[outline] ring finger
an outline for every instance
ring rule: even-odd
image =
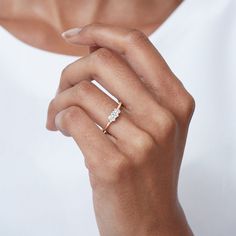
[[[65,68],[62,74],[59,86],[58,93],[59,93],[84,80],[90,81],[94,79],[106,89],[111,94],[119,100],[123,102],[132,121],[140,128],[151,134],[154,133],[153,137],[161,133],[161,128],[163,121],[170,112],[159,104],[153,96],[147,89],[140,80],[137,75],[122,58],[109,50],[104,48],[102,48],[87,56],[82,58],[71,64]]]
[[[53,99],[49,105],[48,111],[47,124],[47,128],[52,130],[56,130],[55,122],[55,118],[58,113],[63,110],[71,106],[78,106],[82,108],[90,117],[93,121],[101,127],[104,128],[108,122],[107,116],[116,108],[118,104],[112,99],[98,88],[92,83],[86,80],[85,80],[72,87],[60,93]],[[128,136],[133,135],[137,135],[137,128],[128,117],[125,107],[122,107],[120,115],[115,122],[108,127],[108,132],[114,137],[118,139],[128,140]]]

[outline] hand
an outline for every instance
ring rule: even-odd
[[[68,42],[99,48],[68,66],[63,70],[57,94],[50,104],[48,110],[47,129],[52,130],[59,130],[64,134],[73,138],[80,148],[85,158],[85,164],[89,172],[90,182],[92,187],[94,207],[98,226],[102,236],[143,236],[160,235],[183,236],[192,234],[178,200],[177,191],[178,176],[184,150],[189,124],[194,111],[195,103],[193,97],[187,92],[183,85],[171,71],[156,49],[145,35],[137,30],[99,24],[92,24],[84,27],[80,32],[76,31],[63,35]],[[123,104],[119,118],[109,126],[108,133],[104,134],[97,124],[101,127],[105,127],[108,115],[118,104],[90,81],[94,79],[103,86]]]

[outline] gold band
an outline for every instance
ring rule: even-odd
[[[107,132],[107,130],[111,123],[113,122],[118,118],[121,111],[120,109],[122,105],[122,104],[120,101],[117,106],[111,113],[108,117],[108,122],[105,127],[106,128],[102,129],[103,133],[106,134]]]

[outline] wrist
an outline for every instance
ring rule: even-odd
[[[135,235],[146,236],[193,236],[193,233],[188,223],[183,210],[179,203],[178,204],[174,210],[173,208],[170,212],[164,211],[163,212],[162,216],[158,217],[157,218],[153,223],[146,227],[143,227],[146,229],[139,230],[138,234]]]

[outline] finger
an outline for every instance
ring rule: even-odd
[[[90,46],[89,49],[89,53],[92,53],[101,47],[98,46]]]
[[[143,109],[144,105],[148,103],[151,105],[151,100],[156,101],[151,95],[149,91],[144,87],[143,83],[139,80],[137,75],[129,66],[119,55],[115,54],[109,50],[104,48],[101,48],[93,53],[87,56],[82,58],[66,67],[63,71],[62,74],[58,90],[58,93],[78,83],[83,80],[90,80],[94,79],[105,88],[113,95],[119,100],[122,101],[127,109],[134,110],[138,112],[139,109]],[[141,96],[137,96],[138,93]]]
[[[71,106],[78,106],[82,108],[88,115],[91,119],[101,127],[104,128],[108,121],[108,115],[117,107],[117,103],[107,95],[104,93],[92,83],[85,80],[79,83],[75,86],[62,92],[55,97],[50,104],[48,110],[47,128],[52,130],[56,130],[55,122],[55,118],[58,113],[63,110]],[[111,135],[118,139],[128,140],[129,138],[128,134],[133,134],[136,128],[128,118],[124,108],[121,108],[121,113],[118,119],[109,126],[108,131]]]
[[[85,25],[78,33],[78,30],[72,31],[68,34],[64,33],[63,36],[69,42],[78,44],[98,46],[108,48],[124,56],[129,64],[138,75],[151,93],[155,94],[160,104],[173,112],[178,119],[181,115],[180,109],[184,98],[189,95],[181,82],[172,72],[165,61],[159,53],[158,51],[145,34],[135,29],[129,29],[127,28],[96,23],[96,24]]]
[[[162,124],[162,114],[167,112],[164,108],[160,106],[156,100],[148,90],[143,86],[142,82],[138,79],[136,74],[130,68],[117,54],[114,54],[107,49],[102,48],[88,56],[78,60],[67,67],[63,71],[59,87],[59,91],[63,91],[68,88],[85,80],[91,80],[93,76],[98,82],[120,101],[122,101],[130,117],[137,126],[151,134],[156,133],[160,131],[160,124]]]
[[[107,25],[103,24],[95,23],[84,26],[79,32],[76,28],[74,33],[70,30],[68,34],[65,31],[62,36],[67,40],[72,43],[85,45],[98,46],[108,48],[126,57],[126,58],[129,63],[135,70],[139,76],[146,78],[152,78],[163,79],[163,72],[165,72],[165,76],[170,70],[168,66],[157,50],[144,33],[135,29],[132,29],[116,26]]]
[[[158,109],[158,105],[155,99],[147,89],[143,86],[142,82],[138,79],[137,75],[127,64],[119,55],[112,53],[109,49],[102,48],[86,57],[84,57],[66,67],[63,71],[58,89],[59,93],[72,86],[79,83],[84,80],[89,80],[90,82],[93,78],[107,90],[115,97],[119,100],[122,101],[128,112],[132,111],[132,115],[143,115],[147,113],[154,105],[156,109]],[[160,111],[163,108],[159,107]]]
[[[90,118],[83,109],[79,107],[72,106],[58,113],[56,117],[56,123],[58,128],[61,132],[69,134],[75,141],[78,145],[84,156],[86,166],[91,172],[95,172],[99,174],[107,173],[107,165],[111,162],[118,162],[120,156],[115,144],[107,137],[107,135],[103,134],[100,129]]]

